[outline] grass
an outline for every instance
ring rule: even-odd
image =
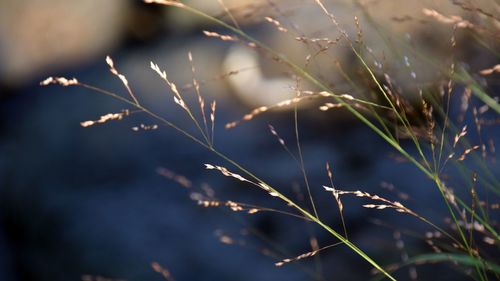
[[[184,111],[198,133],[193,134],[171,122],[159,113],[149,110],[132,91],[125,76],[118,71],[110,57],[106,61],[112,74],[121,80],[127,92],[126,97],[71,79],[51,77],[41,83],[42,85],[57,84],[65,86],[80,86],[109,96],[131,106],[130,110],[105,115],[96,120],[84,121],[81,125],[85,127],[121,119],[135,112],[144,112],[160,124],[173,129],[192,141],[210,151],[226,162],[229,168],[220,165],[206,164],[206,168],[256,187],[295,210],[290,212],[243,203],[208,199],[200,199],[199,204],[206,207],[226,206],[235,211],[246,211],[251,214],[266,211],[298,217],[317,225],[335,239],[335,243],[292,258],[288,258],[277,262],[277,266],[314,256],[319,252],[340,244],[347,246],[355,254],[361,257],[387,279],[396,280],[393,272],[401,267],[423,263],[452,262],[460,266],[473,269],[470,277],[477,280],[487,280],[500,277],[499,263],[493,259],[498,255],[499,236],[496,223],[489,210],[497,202],[500,186],[486,159],[486,145],[481,138],[473,145],[466,140],[471,127],[475,127],[478,135],[482,134],[481,125],[484,121],[478,112],[478,105],[474,104],[472,110],[474,124],[459,126],[452,120],[451,103],[458,88],[464,88],[481,102],[482,111],[490,110],[497,117],[500,110],[498,102],[478,80],[477,75],[473,75],[454,58],[446,68],[404,42],[395,46],[388,41],[382,28],[362,10],[389,48],[396,48],[394,53],[401,54],[411,52],[431,69],[437,70],[442,74],[445,82],[436,96],[434,87],[416,86],[417,102],[411,101],[392,84],[393,79],[386,73],[381,73],[367,61],[375,55],[368,46],[364,45],[362,27],[355,17],[356,37],[354,41],[337,19],[320,0],[314,0],[317,9],[327,18],[340,35],[337,39],[321,39],[301,35],[301,41],[316,52],[314,57],[327,56],[330,47],[340,41],[349,48],[361,67],[362,77],[371,89],[367,95],[362,84],[351,74],[339,67],[341,74],[354,90],[360,90],[355,95],[339,93],[308,68],[311,57],[307,57],[307,65],[301,65],[242,30],[230,10],[220,1],[232,24],[178,1],[146,0],[145,3],[155,3],[181,9],[227,30],[229,35],[211,31],[203,31],[206,36],[225,41],[235,42],[256,50],[285,66],[295,75],[295,84],[296,97],[279,103],[260,107],[243,116],[241,120],[229,123],[225,127],[229,129],[275,108],[293,106],[294,115],[295,155],[271,125],[270,130],[297,164],[302,174],[307,193],[308,203],[303,205],[287,196],[277,187],[271,185],[218,149],[215,142],[214,131],[216,116],[216,102],[212,101],[208,109],[196,76],[195,63],[192,54],[188,52],[188,59],[193,73],[191,86],[195,89],[198,105],[196,110],[186,102],[180,89],[157,64],[151,61],[151,68],[165,83],[172,93],[174,102]],[[312,194],[300,141],[298,106],[306,99],[332,99],[335,103],[327,102],[320,107],[321,112],[342,107],[369,128],[422,173],[422,178],[432,180],[451,219],[451,226],[445,226],[421,215],[399,202],[359,190],[354,191],[342,190],[335,187],[329,165],[326,169],[330,185],[323,188],[332,194],[340,213],[343,231],[338,231],[321,219]],[[432,253],[425,253],[412,256],[397,266],[387,267],[377,262],[348,237],[348,230],[344,220],[342,198],[350,195],[366,199],[372,202],[362,207],[376,210],[391,209],[422,221],[442,237]],[[490,26],[481,26],[459,17],[447,17],[432,10],[424,10],[425,14],[436,19],[438,24],[452,24],[450,46],[453,51],[457,43],[455,37],[458,29],[465,28],[479,39],[477,44],[485,46],[485,40],[498,40],[490,31]],[[464,178],[459,194],[466,192],[468,196],[459,197],[448,185],[449,180],[443,177],[451,162]],[[280,32],[288,33],[292,32],[277,20],[270,17],[262,18]],[[299,86],[304,80],[315,87],[315,91],[302,91]],[[496,65],[481,72],[482,76],[493,75],[498,71]],[[481,9],[474,12],[493,21],[498,19]],[[493,192],[495,197],[487,202],[482,199],[486,189]],[[409,72],[415,78],[415,72],[411,69],[408,57],[403,56]],[[135,130],[151,130],[159,127],[142,125]],[[486,247],[477,240],[479,236],[488,242]],[[410,145],[401,139],[402,134],[409,139]],[[470,7],[463,4],[462,9],[470,12]],[[471,96],[462,107],[471,103]],[[470,165],[469,157],[477,164]],[[427,238],[428,243],[434,243],[432,238]],[[423,118],[414,118],[415,113]],[[495,254],[485,254],[491,251]]]

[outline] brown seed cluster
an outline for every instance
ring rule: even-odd
[[[354,191],[349,191],[337,190],[333,188],[327,186],[323,186],[324,189],[329,192],[336,193],[337,196],[350,194],[350,195],[354,195],[358,197],[363,197],[368,198],[372,200],[381,202],[383,204],[364,204],[363,207],[367,208],[376,209],[380,210],[388,208],[393,209],[398,212],[407,213],[416,217],[421,217],[398,201],[391,201],[377,195],[373,195],[367,192],[361,191],[360,190]]]
[[[39,85],[46,86],[52,84],[58,84],[62,86],[67,86],[78,85],[79,83],[77,79],[76,78],[68,79],[64,77],[49,77],[39,83],[41,84]]]
[[[112,120],[122,120],[123,118],[124,117],[129,115],[130,114],[129,110],[123,110],[122,112],[116,113],[109,113],[102,116],[100,116],[100,118],[96,120],[90,120],[81,122],[80,125],[83,127],[89,127],[98,124],[102,124]]]
[[[282,26],[280,22],[270,17],[265,17],[264,19],[275,26],[278,30],[285,33],[289,31],[288,30]]]
[[[174,279],[172,275],[169,270],[163,267],[158,263],[156,262],[152,262],[151,265],[152,269],[156,272],[161,274],[164,279],[168,281],[174,281]]]

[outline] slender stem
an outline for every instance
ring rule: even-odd
[[[314,213],[315,217],[319,219],[318,213],[312,196],[310,187],[304,162],[303,155],[300,143],[299,131],[298,120],[298,111],[297,106],[295,103],[294,110],[294,121],[295,133],[297,149],[299,157],[300,165],[300,169],[302,173],[308,194],[309,199]]]

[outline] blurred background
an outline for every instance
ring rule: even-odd
[[[182,90],[196,109],[195,91],[190,86],[192,75],[187,53],[192,51],[197,76],[207,103],[217,99],[215,146],[251,171],[278,187],[286,194],[308,207],[301,170],[268,130],[268,123],[273,125],[292,151],[296,152],[293,110],[275,110],[228,131],[223,124],[239,119],[254,107],[271,104],[294,96],[294,81],[287,69],[270,59],[240,45],[205,37],[202,31],[207,29],[225,34],[225,30],[177,9],[145,4],[139,1],[1,0],[0,9],[0,280],[165,280],[149,266],[155,261],[169,270],[175,280],[365,280],[371,276],[368,264],[341,245],[324,251],[316,257],[279,267],[274,262],[310,251],[313,240],[323,247],[338,241],[306,222],[274,213],[240,214],[223,207],[211,209],[201,208],[190,198],[193,192],[214,192],[217,198],[289,210],[256,188],[204,169],[204,164],[229,165],[169,128],[135,132],[132,127],[155,124],[148,116],[138,113],[119,121],[86,128],[80,127],[80,122],[128,108],[123,103],[82,88],[50,86],[41,88],[38,83],[49,76],[75,77],[80,81],[124,95],[126,91],[118,79],[110,73],[104,59],[109,54],[119,71],[125,75],[139,100],[149,108],[189,131],[194,132],[193,124],[173,102],[169,89],[149,67],[150,61],[157,63]],[[446,214],[437,191],[411,164],[403,162],[386,143],[342,110],[321,113],[314,102],[299,109],[299,124],[303,153],[314,199],[323,220],[341,232],[340,218],[334,198],[321,187],[330,184],[324,167],[327,160],[333,168],[335,184],[343,189],[368,191],[397,200],[444,225]],[[225,5],[243,29],[298,61],[304,62],[309,51],[290,35],[279,31],[262,18],[272,16],[290,28],[319,37],[326,36],[337,37],[338,33],[312,1],[224,0]],[[362,208],[362,200],[347,197],[344,202],[348,236],[382,265],[398,262],[405,253],[415,254],[431,251],[420,236],[430,229],[413,218],[390,211],[375,211]],[[450,26],[429,30],[420,7],[438,8],[451,14],[464,13],[455,6],[424,1],[418,7],[394,5],[393,1],[361,1],[384,26],[412,43],[422,39],[432,58],[441,58],[449,53]],[[376,52],[384,49],[373,36],[370,19],[359,6],[347,1],[325,1],[340,17],[340,23],[356,35],[354,16],[358,15],[368,45]],[[329,60],[320,60],[310,66],[340,91],[349,91],[333,62],[338,61],[355,70],[355,60],[345,44],[339,44]],[[435,81],[437,75],[411,58],[393,63],[395,75],[403,86]],[[419,279],[431,279],[439,274],[441,280],[459,280],[465,276],[446,265],[432,266],[418,266]],[[468,66],[473,70],[492,65],[488,56],[465,44],[460,58],[474,57]],[[218,1],[185,0],[210,14],[231,22]],[[410,280],[415,274],[406,268],[395,274],[403,280]],[[400,67],[409,67],[409,59],[413,71],[401,74]],[[493,130],[487,137],[498,140],[500,132]],[[406,247],[398,250],[397,241],[404,241]],[[182,179],[184,187],[168,177]],[[235,75],[220,77],[231,71],[240,72]],[[383,53],[391,63],[390,53]]]

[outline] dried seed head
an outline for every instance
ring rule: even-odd
[[[278,30],[285,33],[289,31],[288,30],[282,26],[280,22],[270,17],[265,17],[265,20],[269,22],[275,26]]]
[[[140,124],[139,126],[135,126],[131,128],[132,130],[138,132],[136,131],[142,130],[146,131],[150,130],[154,130],[158,129],[158,125],[154,124],[150,125]]]
[[[129,111],[127,110],[123,110],[122,112],[118,113],[109,113],[100,117],[98,120],[90,120],[81,122],[80,125],[83,127],[87,127],[92,126],[96,124],[100,124],[105,123],[112,120],[120,120],[125,116],[129,115]]]
[[[285,142],[278,134],[275,129],[272,125],[268,124],[268,127],[271,133],[272,134],[277,138],[279,143],[283,146],[285,146]]]
[[[168,0],[144,0],[144,2],[149,4],[152,3],[160,4],[168,6],[173,6],[181,8],[186,6],[184,4],[178,1]]]
[[[167,75],[165,71],[161,71],[158,65],[154,63],[151,60],[150,64],[150,68],[156,72],[162,79],[167,80]]]
[[[46,86],[52,84],[58,84],[62,86],[67,86],[78,85],[79,83],[77,79],[75,78],[69,79],[62,77],[49,77],[39,83],[41,84],[39,85]]]
[[[208,164],[205,164],[205,168],[211,170],[217,170],[221,172],[224,176],[232,177],[239,180],[244,182],[248,182],[253,183],[240,175],[235,173],[230,172],[227,168],[220,166]]]
[[[172,180],[176,182],[183,187],[187,188],[191,188],[192,187],[192,183],[189,179],[182,175],[180,175],[168,169],[161,167],[160,167],[155,170],[158,174],[163,176],[168,179]]]
[[[228,35],[222,35],[216,32],[206,31],[204,30],[203,32],[205,36],[210,37],[218,38],[223,41],[238,41],[238,38],[234,36]]]
[[[165,280],[170,281],[174,281],[174,280],[171,274],[167,269],[163,268],[160,264],[156,262],[152,262],[151,265],[152,269],[156,272],[161,274]]]
[[[467,134],[467,125],[465,125],[462,129],[460,133],[456,135],[455,134],[453,146],[455,148],[459,140]]]

